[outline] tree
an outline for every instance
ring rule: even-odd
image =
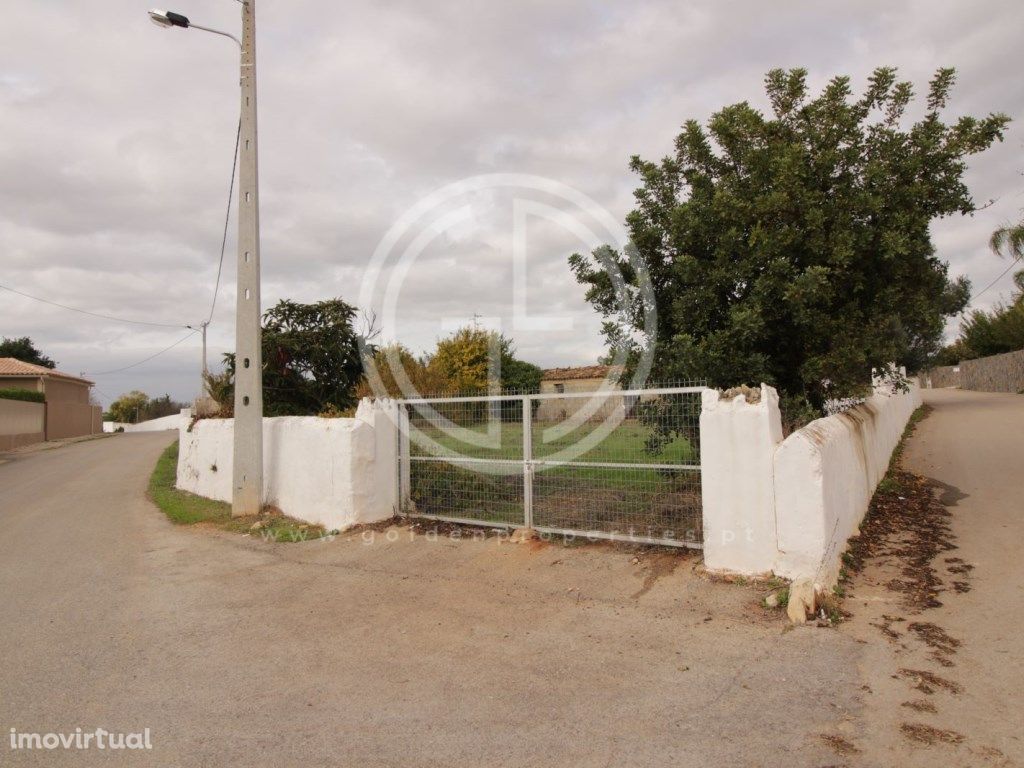
[[[1017,290],[1009,303],[1000,303],[990,311],[974,310],[961,322],[960,335],[955,342],[944,349],[936,359],[936,363],[942,365],[956,364],[961,360],[999,354],[1024,349],[1024,269],[1013,275]]]
[[[511,357],[503,363],[501,375],[503,390],[510,392],[533,393],[539,391],[541,381],[543,377],[543,370],[537,365]]]
[[[493,390],[517,392],[538,392],[542,374],[541,368],[516,358],[513,340],[495,331],[489,331],[474,324],[463,327],[446,338],[439,340],[435,351],[428,359],[428,367],[446,382],[448,391],[455,393],[487,393]]]
[[[377,376],[376,388],[364,377],[357,389],[357,397],[374,397],[381,391],[392,397],[406,397],[412,394],[401,386],[392,367],[393,362],[398,363],[406,379],[416,393],[422,396],[468,393],[481,394],[495,389],[518,392],[538,392],[543,372],[537,365],[514,358],[514,344],[505,337],[471,325],[438,342],[436,351],[418,358],[404,345],[396,343],[377,349],[372,362]],[[500,377],[488,387],[492,348],[497,350],[500,363]]]
[[[0,343],[0,357],[12,357],[21,361],[38,365],[52,369],[56,367],[55,361],[40,352],[28,336],[17,338],[10,338],[4,337]]]
[[[1024,349],[1024,270],[1015,273],[1014,280],[1017,290],[1009,304],[1001,303],[989,312],[974,309],[962,322],[958,339],[941,350],[931,362],[935,365],[954,365],[963,360]],[[1024,258],[1024,221],[1015,225],[1006,225],[995,230],[990,239],[990,247],[996,254],[1009,256],[1016,262]]]
[[[145,410],[149,403],[149,397],[143,392],[135,390],[123,394],[111,403],[109,410],[105,417],[109,416],[109,420],[126,423],[136,423],[145,419]]]
[[[143,410],[143,416],[141,420],[149,420],[177,414],[184,408],[190,407],[186,404],[172,400],[168,393],[163,396],[149,399]]]
[[[473,324],[461,328],[448,337],[438,341],[436,349],[429,359],[429,367],[443,377],[451,392],[479,394],[502,388],[501,374],[507,362],[512,359],[512,345],[509,339],[498,333]]]
[[[283,300],[264,313],[262,339],[264,413],[269,416],[292,415],[314,415],[329,409],[342,411],[356,404],[355,390],[362,374],[358,332],[355,327],[356,309],[339,298],[308,304]],[[236,361],[233,353],[224,355],[228,373],[233,381]]]
[[[397,362],[405,377],[418,394],[425,396],[444,393],[450,390],[449,383],[441,371],[430,366],[427,358],[418,358],[400,342],[377,348],[372,359],[374,368],[379,379],[375,389],[365,377],[360,381],[356,391],[356,398],[371,397],[384,393],[391,397],[400,398],[411,394],[402,388],[391,362]]]
[[[864,96],[853,100],[848,77],[835,77],[816,98],[809,99],[805,70],[772,70],[764,81],[773,112],[768,118],[745,102],[726,107],[711,117],[707,129],[690,119],[676,140],[674,154],[655,164],[633,156],[630,167],[641,177],[636,209],[626,218],[633,246],[623,254],[606,247],[591,259],[575,253],[569,260],[578,280],[588,287],[587,298],[606,318],[608,342],[626,349],[632,367],[645,345],[653,351],[653,376],[660,380],[702,378],[719,387],[766,382],[777,387],[789,408],[811,405],[819,413],[826,398],[858,394],[869,386],[871,370],[894,362],[916,367],[938,349],[945,318],[963,309],[970,289],[966,280],[951,281],[930,240],[929,223],[936,218],[975,210],[962,179],[966,158],[1002,138],[1007,116],[963,117],[951,126],[939,119],[954,81],[953,69],[940,69],[930,83],[924,118],[904,130],[900,123],[914,92],[909,82],[898,82],[894,68],[875,69]],[[634,288],[625,321],[617,320],[614,287],[600,264],[603,257],[611,259]],[[649,301],[657,313],[657,338],[634,339]],[[639,266],[649,274],[651,293],[637,292]]]
[[[1016,261],[1024,257],[1024,221],[1015,225],[1009,225],[999,228],[993,232],[990,241],[990,248],[998,254],[1006,253]]]

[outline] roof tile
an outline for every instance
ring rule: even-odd
[[[22,361],[12,357],[0,358],[0,376],[39,376],[59,378],[86,383],[91,386],[93,382],[86,379],[42,366]]]
[[[607,377],[614,378],[622,373],[622,366],[596,365],[592,366],[555,368],[543,370],[543,381],[561,380],[602,379]]]

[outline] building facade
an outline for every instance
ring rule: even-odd
[[[17,389],[33,391],[43,395],[45,402],[37,403],[6,399],[0,399],[0,448],[9,448],[34,442],[102,433],[102,408],[91,403],[91,389],[93,382],[83,378],[12,358],[0,358],[0,389]]]
[[[547,369],[543,373],[540,389],[541,394],[568,394],[597,392],[601,390],[621,390],[618,379],[622,371],[620,366],[595,365],[591,366]],[[580,397],[550,398],[541,400],[535,415],[536,421],[553,422],[563,421],[582,409],[587,409],[587,419],[602,420],[615,410],[622,409],[625,405],[623,396],[603,395],[598,399]]]

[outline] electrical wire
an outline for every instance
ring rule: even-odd
[[[182,343],[199,331],[194,329],[188,334],[164,349],[137,362],[127,366],[111,370],[98,372],[88,372],[84,375],[93,376],[102,376],[117,373],[134,368],[159,356]]]
[[[34,296],[5,285],[0,284],[0,288],[33,300],[68,310],[95,317],[112,321],[146,326],[190,329],[190,333],[156,353],[130,365],[106,371],[86,373],[82,375],[99,376],[114,374],[134,368],[153,359],[178,346],[199,331],[190,325],[161,323],[122,318],[89,311]],[[236,137],[225,219],[217,275],[209,315],[204,325],[208,326],[212,320],[219,292],[227,241],[240,143],[241,119],[239,119]]]
[[[1022,256],[1018,256],[1003,272],[988,285],[978,293],[971,297],[969,303],[973,303],[976,299],[993,287],[997,283],[1007,274],[1013,269],[1016,264],[1020,262],[1021,258],[1024,258],[1024,253]]]
[[[19,295],[36,301],[68,310],[91,316],[116,322],[157,327],[178,328],[186,328],[189,326],[182,324],[171,324],[123,318],[89,311],[52,301],[28,294],[8,286],[0,284],[0,288]]]
[[[220,257],[214,291],[210,310],[206,324],[209,325],[212,320],[217,300],[222,273],[232,205],[234,184],[236,176],[240,139],[241,118],[238,125],[229,190]]]

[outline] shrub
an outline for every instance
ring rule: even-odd
[[[0,399],[7,399],[41,403],[45,402],[45,397],[44,393],[20,388],[0,388]]]

